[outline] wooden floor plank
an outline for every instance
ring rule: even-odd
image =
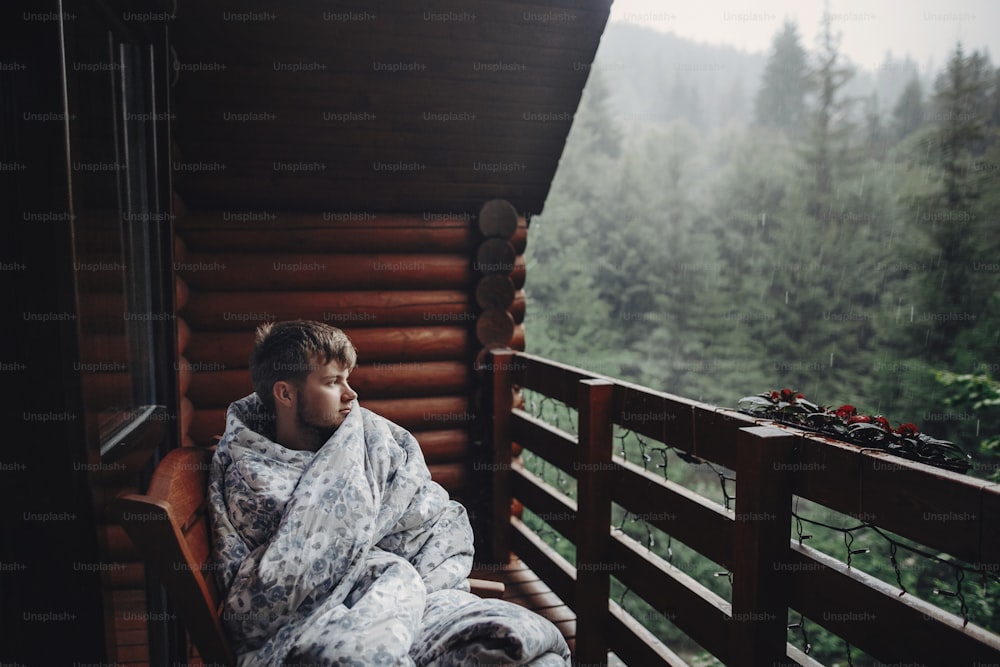
[[[503,599],[532,610],[553,622],[566,639],[571,651],[575,650],[576,615],[525,563],[513,555],[507,567],[501,568],[491,568],[489,572],[506,585]],[[475,573],[473,576],[485,577]]]

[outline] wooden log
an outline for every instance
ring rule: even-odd
[[[484,275],[496,273],[509,275],[513,269],[516,258],[516,253],[512,244],[507,240],[496,238],[490,238],[479,245],[476,254],[476,258],[473,268],[480,273]]]
[[[258,211],[211,211],[201,210],[177,220],[177,225],[188,247],[194,252],[235,251],[296,252],[308,247],[312,252],[343,252],[345,248],[358,253],[396,253],[405,252],[470,254],[476,246],[476,237],[467,217],[435,214],[407,215],[386,214],[369,211],[326,211],[311,213],[266,210]]]
[[[506,310],[513,304],[516,290],[514,283],[511,278],[502,274],[491,274],[481,278],[477,283],[475,295],[477,304],[484,309],[492,308]]]
[[[464,462],[468,460],[470,449],[470,437],[467,429],[444,429],[440,430],[417,431],[413,433],[421,448],[427,463],[454,462]]]
[[[492,351],[485,348],[480,348],[473,362],[473,369],[478,380],[482,381],[488,376],[491,371],[490,362],[489,358]],[[481,388],[477,388],[475,395],[477,405],[482,405],[481,400],[483,396]]]
[[[465,255],[427,254],[328,254],[306,253],[288,254],[262,253],[222,254],[190,253],[187,262],[174,264],[191,288],[207,290],[245,290],[253,288],[264,290],[328,290],[339,291],[375,289],[420,289],[424,290],[470,288],[477,279]]]
[[[527,245],[528,229],[528,223],[525,217],[519,215],[518,220],[518,225],[513,236],[509,239],[518,255],[524,254]]]
[[[468,425],[474,418],[469,398],[465,395],[417,398],[360,400],[361,405],[411,431],[434,430],[460,428]],[[225,427],[225,408],[213,408],[211,409],[195,409],[191,424],[190,433],[193,440],[198,444],[211,444],[213,436],[222,434]]]
[[[442,168],[407,182],[381,177],[376,172],[366,179],[356,177],[358,172],[370,167],[371,163],[362,159],[319,177],[312,174],[274,178],[270,161],[251,164],[231,163],[233,173],[213,174],[211,180],[200,176],[184,176],[177,184],[185,189],[193,205],[207,207],[227,202],[243,211],[263,211],[296,206],[316,210],[328,210],[332,207],[342,207],[348,210],[363,210],[374,201],[378,202],[381,211],[418,209],[422,210],[465,209],[481,201],[484,190],[489,189],[505,195],[518,206],[530,210],[539,210],[548,190],[537,183],[546,182],[552,171],[522,172],[518,180],[505,183],[500,179],[512,177],[506,174],[493,175],[471,170],[461,173]],[[217,155],[206,155],[207,160],[216,159]],[[469,182],[478,177],[484,182]],[[445,184],[449,193],[444,193]]]
[[[514,301],[508,309],[512,316],[516,324],[522,324],[524,320],[526,305],[526,299],[523,290],[519,290],[515,293],[515,297]]]
[[[469,454],[470,440],[468,430],[463,428],[453,429],[421,430],[412,431],[412,435],[416,438],[427,463],[465,463]],[[203,436],[200,441],[203,444],[211,444],[211,436]],[[215,429],[214,435],[221,435],[224,428],[220,426]]]
[[[469,328],[452,326],[430,327],[415,326],[365,329],[343,328],[358,352],[359,360],[363,363],[406,361],[465,360],[473,348],[474,342]],[[185,354],[193,362],[220,363],[226,368],[230,369],[247,367],[249,356],[253,346],[253,333],[249,331],[230,332],[210,331],[200,331],[192,337]]]
[[[186,305],[190,297],[190,290],[185,280],[179,276],[175,276],[175,311],[181,311]]]
[[[181,396],[187,396],[190,392],[192,381],[192,365],[183,356],[179,356],[178,361],[175,365],[175,369],[178,377],[178,391]]]
[[[188,255],[188,248],[183,238],[179,234],[174,234],[174,263],[183,263],[187,261]]]
[[[510,277],[516,289],[519,290],[524,287],[526,280],[526,262],[523,255],[517,255],[511,272]]]
[[[480,210],[477,220],[477,225],[481,233],[488,238],[495,237],[509,240],[516,231],[518,224],[518,215],[516,210],[508,201],[501,199],[494,199],[485,203]]]
[[[183,354],[187,348],[191,341],[191,331],[185,320],[179,316],[176,320],[176,330],[178,354]]]
[[[488,349],[492,349],[508,347],[513,338],[515,325],[514,319],[508,311],[494,308],[483,311],[476,322],[476,330],[477,340]]]
[[[176,216],[176,220],[180,220],[185,218],[190,214],[183,199],[175,189],[171,192],[172,214]],[[172,156],[179,160],[181,158],[177,153]],[[172,140],[172,147],[176,147],[176,142]]]
[[[509,347],[514,350],[523,352],[526,348],[525,327],[521,324],[517,324],[514,329],[514,333],[510,342]]]
[[[191,435],[191,431],[195,414],[195,409],[190,399],[182,395],[179,402],[179,418],[180,434],[182,445],[187,446],[195,444],[195,442]],[[223,412],[223,421],[225,416]]]
[[[367,364],[359,365],[350,375],[350,384],[359,394],[362,399],[411,398],[458,394],[469,391],[471,384],[471,368],[467,363],[452,361],[430,361],[426,362],[399,362]],[[190,389],[185,392],[199,408],[221,408],[251,392],[252,388],[248,369],[195,372],[190,381]]]
[[[277,292],[196,292],[191,295],[183,316],[196,331],[247,331],[264,322],[299,318],[323,321],[338,327],[365,327],[454,325],[476,319],[470,311],[470,294],[456,290],[423,291]]]
[[[430,472],[432,480],[439,484],[452,496],[462,496],[467,488],[467,472],[464,464],[450,463],[452,464],[429,464],[428,468]]]

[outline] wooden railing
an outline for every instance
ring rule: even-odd
[[[805,498],[996,574],[1000,563],[1000,486],[759,420],[740,413],[680,398],[522,353],[495,350],[489,360],[493,413],[493,553],[499,561],[517,553],[577,615],[576,663],[606,664],[609,650],[630,665],[685,664],[672,650],[608,596],[612,575],[725,665],[820,664],[787,641],[788,609],[799,611],[881,662],[926,665],[983,665],[1000,663],[1000,637],[806,545],[792,536],[792,498]],[[736,472],[735,512],[612,453],[614,424]],[[614,502],[732,572],[732,601],[727,601],[610,525]],[[521,387],[561,402],[578,412],[577,436],[573,436],[514,406],[514,392]],[[511,512],[514,498],[576,546],[575,567]],[[519,446],[577,480],[576,501],[526,469],[511,452]]]

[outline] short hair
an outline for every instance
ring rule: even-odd
[[[286,381],[301,385],[313,369],[336,360],[349,371],[356,367],[357,353],[352,342],[342,330],[324,323],[307,320],[293,320],[281,322],[261,324],[256,330],[255,343],[249,359],[251,379],[254,390],[266,408],[274,413],[273,385],[279,381]]]

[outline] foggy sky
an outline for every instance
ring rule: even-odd
[[[855,64],[866,69],[876,69],[883,61],[888,50],[898,59],[909,53],[922,68],[940,68],[954,48],[956,41],[961,40],[967,51],[986,48],[994,66],[1000,64],[1000,3],[996,0],[830,0],[835,30],[841,32],[841,51]],[[610,21],[624,21],[710,44],[726,44],[743,50],[768,53],[774,35],[787,17],[797,21],[803,45],[809,51],[815,50],[823,8],[822,0],[697,0],[693,2],[673,0],[614,0]]]

